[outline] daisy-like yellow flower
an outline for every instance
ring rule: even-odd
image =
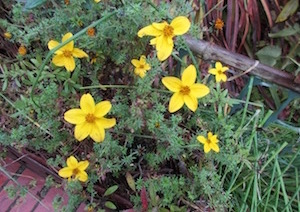
[[[77,58],[79,58],[88,57],[88,56],[85,52],[78,48],[74,48],[74,42],[72,39],[72,41],[68,43],[61,48],[59,49],[55,52],[55,56],[53,57],[52,61],[55,65],[60,67],[64,66],[67,70],[68,71],[72,72],[75,68],[75,62],[74,57]],[[54,48],[60,44],[60,43],[54,40],[50,40],[48,43],[48,47],[50,50]],[[62,41],[63,42],[72,37],[73,36],[72,33],[69,32],[63,36]]]
[[[134,59],[131,60],[131,63],[135,66],[134,73],[142,78],[145,77],[146,71],[150,70],[151,68],[151,66],[146,62],[146,58],[143,54],[140,58],[140,60]]]
[[[75,124],[74,137],[79,141],[85,140],[84,139],[89,136],[96,142],[102,142],[105,137],[105,129],[113,127],[116,123],[115,117],[109,119],[104,117],[110,110],[112,106],[109,101],[103,101],[95,104],[93,97],[89,93],[83,95],[80,100],[80,109],[71,109],[64,113],[64,118],[68,123]]]
[[[11,39],[12,38],[12,34],[10,32],[6,32],[3,34],[6,39]]]
[[[190,27],[190,23],[189,19],[183,16],[178,16],[169,24],[165,21],[161,23],[157,23],[155,22],[150,25],[143,28],[138,32],[138,37],[142,37],[146,35],[151,36],[155,36],[155,38],[151,39],[150,43],[151,45],[155,45],[157,51],[157,55],[159,60],[162,61],[166,59],[171,55],[173,48],[174,44],[173,41],[173,37],[177,35],[182,35],[186,33],[189,29]]]
[[[215,75],[216,82],[220,82],[221,81],[225,82],[227,81],[227,77],[225,73],[228,69],[228,67],[223,67],[221,63],[222,62],[216,62],[215,64],[215,68],[210,68],[208,72],[211,74]]]
[[[86,172],[85,171],[89,165],[89,162],[86,160],[78,162],[76,158],[74,156],[70,156],[67,160],[67,167],[65,167],[59,170],[58,174],[63,178],[74,179],[78,179],[79,181],[86,182],[88,178],[88,176]]]
[[[23,56],[26,55],[27,51],[26,47],[22,45],[18,48],[18,53]]]
[[[223,26],[224,28],[224,23],[222,19],[218,18],[217,18],[215,22],[215,29],[220,30],[222,30]]]
[[[206,138],[203,136],[198,136],[197,139],[200,143],[204,144],[204,152],[207,153],[212,149],[213,150],[218,153],[219,151],[219,147],[217,143],[220,141],[217,139],[217,135],[213,135],[212,132],[208,132],[208,138]]]
[[[174,92],[174,93],[170,100],[169,105],[169,112],[172,113],[178,111],[185,103],[188,108],[194,112],[195,112],[198,106],[198,100],[196,99],[206,96],[210,91],[208,87],[206,85],[198,83],[195,83],[197,75],[196,72],[194,65],[190,65],[183,71],[182,75],[181,80],[175,77],[163,77],[162,82],[170,91]]]

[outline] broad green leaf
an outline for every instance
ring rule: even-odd
[[[107,196],[115,192],[118,188],[118,187],[119,186],[115,185],[113,186],[112,186],[105,191],[104,196]]]
[[[275,22],[276,22],[276,23],[285,21],[288,17],[292,15],[296,12],[299,5],[299,0],[290,0],[290,1],[286,3],[286,4],[278,16]]]
[[[130,173],[128,171],[126,174],[126,180],[129,186],[132,190],[136,192],[135,183],[134,179]]]
[[[44,4],[47,0],[27,0],[25,5],[25,9],[32,9],[40,5]]]
[[[263,48],[256,53],[257,57],[258,57],[260,62],[262,62],[262,63],[270,66],[274,66],[281,55],[281,48],[278,46],[267,46]]]
[[[300,28],[299,24],[296,23],[294,26],[287,28],[286,28],[275,33],[270,33],[268,34],[270,38],[286,37],[289,36],[294,35],[298,33],[300,33]]]
[[[111,201],[106,201],[105,204],[106,207],[113,210],[117,209],[117,208],[114,203],[110,202]]]

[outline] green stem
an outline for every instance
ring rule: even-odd
[[[30,97],[33,103],[38,107],[40,106],[34,101],[33,94],[36,87],[39,79],[44,69],[44,68],[50,59],[53,53],[54,53],[62,47],[73,40],[77,39],[79,37],[84,34],[85,34],[88,29],[89,28],[94,27],[99,24],[110,18],[111,16],[115,15],[118,11],[116,10],[94,22],[71,37],[54,48],[50,50],[42,64],[39,69],[38,72],[37,76],[32,88],[30,95]]]
[[[94,89],[99,89],[99,88],[103,90],[106,90],[107,88],[124,89],[138,89],[138,87],[137,86],[121,85],[103,85],[99,84],[101,85],[86,86],[78,88],[81,90]],[[159,89],[157,89],[153,88],[149,90],[154,91],[165,93],[171,93],[171,92],[167,90]]]

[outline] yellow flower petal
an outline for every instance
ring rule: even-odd
[[[182,83],[178,78],[174,77],[163,77],[162,80],[162,82],[166,88],[173,92],[179,92],[181,88],[182,84]]]
[[[164,32],[161,32],[165,29],[164,28],[169,24],[165,21],[161,23],[154,22],[153,24],[152,22],[152,26],[159,30],[161,33],[161,34]]]
[[[204,144],[204,152],[207,153],[211,150],[211,148],[208,144]]]
[[[64,50],[73,51],[74,43],[73,39],[72,41],[71,41],[61,48],[60,50]],[[70,33],[65,34],[62,39],[62,43],[63,42],[67,40],[73,36],[73,34],[69,32]]]
[[[213,143],[210,144],[211,149],[215,151],[215,152],[219,152],[219,146],[217,144]]]
[[[230,68],[226,67],[222,67],[221,71],[224,72],[225,72]]]
[[[105,131],[103,127],[100,127],[96,125],[95,124],[92,128],[90,135],[91,138],[96,142],[102,142],[105,138]]]
[[[104,116],[110,111],[112,106],[110,102],[108,101],[102,101],[98,103],[97,104],[95,107],[95,111],[94,113],[95,117],[99,118]]]
[[[210,139],[213,137],[213,133],[212,132],[208,132],[208,139],[212,140]]]
[[[162,34],[162,31],[159,30],[151,25],[149,25],[143,28],[138,31],[138,36],[141,37],[142,37],[146,35],[151,36],[158,36]]]
[[[84,171],[82,171],[80,172],[76,175],[77,180],[78,179],[80,180],[78,181],[85,182],[88,180],[88,176],[86,172]]]
[[[194,112],[195,112],[198,106],[198,103],[197,98],[193,97],[195,96],[188,95],[184,95],[184,103],[186,104],[188,108]]]
[[[91,94],[88,93],[83,95],[82,96],[80,100],[80,107],[83,111],[84,113],[89,114],[94,114],[95,110],[95,103],[93,97],[92,98]],[[94,115],[96,115],[100,113],[99,111]]]
[[[228,81],[227,80],[227,78],[226,74],[223,74],[219,75],[220,80],[224,82]]]
[[[64,58],[65,58],[63,54],[58,54],[54,56],[52,60],[52,61],[56,66],[60,67],[65,66],[65,62]]]
[[[205,96],[210,93],[210,90],[206,85],[197,83],[190,86],[190,94],[195,97],[197,98],[201,98]]]
[[[100,126],[105,129],[111,128],[116,125],[116,119],[114,118],[100,118],[96,120],[97,124],[97,126],[101,127]]]
[[[79,141],[82,141],[83,140],[90,135],[91,131],[92,131],[93,125],[90,124],[85,122],[85,123],[78,125],[75,126],[74,133],[75,138]]]
[[[82,161],[80,161],[77,166],[77,169],[82,170],[80,171],[84,171],[89,165],[89,162],[86,160]]]
[[[156,44],[157,56],[160,61],[164,61],[165,60],[171,55],[173,48],[174,44],[173,41],[169,42],[167,37],[163,36],[161,36],[157,38]]]
[[[218,73],[218,72],[216,68],[212,68],[210,69],[209,69],[208,73],[215,75]]]
[[[156,37],[150,40],[150,45],[156,45],[158,37]]]
[[[50,51],[52,49],[54,48],[60,44],[60,43],[54,40],[50,40],[48,43],[48,47]],[[58,50],[54,53],[56,54],[60,54],[63,52],[59,50]]]
[[[86,114],[80,109],[72,109],[68,110],[68,111],[64,113],[64,119],[68,122],[72,124],[83,124],[81,123],[85,122],[85,118]]]
[[[68,157],[66,162],[68,167],[73,169],[77,168],[78,163],[77,159],[73,156],[69,156],[71,157]]]
[[[222,78],[220,74],[216,74],[216,76],[215,74],[216,82],[220,82]]]
[[[88,57],[88,55],[82,50],[78,48],[74,48],[72,52],[73,57],[80,58]]]
[[[215,65],[215,66],[217,70],[221,70],[222,68],[222,64],[220,62],[216,62]]]
[[[136,59],[132,59],[131,62],[135,67],[139,67],[140,65],[140,61]]]
[[[73,169],[68,167],[67,167],[60,169],[58,173],[59,176],[64,178],[68,178],[72,176],[73,172]]]
[[[68,71],[72,72],[75,68],[75,61],[73,57],[63,57],[64,65],[67,70]]]
[[[182,76],[182,84],[186,86],[190,86],[194,84],[196,80],[197,75],[196,70],[194,65],[190,65],[183,71]]]
[[[143,55],[141,55],[140,58],[140,63],[142,64],[146,64],[146,57]]]
[[[173,30],[174,35],[181,35],[186,33],[189,29],[191,24],[190,23],[189,19],[183,16],[179,16],[172,20],[171,24],[169,24],[173,27],[174,31]]]
[[[207,140],[204,136],[198,136],[197,139],[200,143],[205,144]]]
[[[171,98],[169,104],[169,112],[172,113],[178,111],[184,104],[184,100],[183,95],[182,95],[179,93],[174,93]]]

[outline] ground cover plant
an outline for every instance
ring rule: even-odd
[[[299,100],[300,87],[299,72],[299,2],[294,0],[280,2],[254,1],[190,1],[174,0],[170,1],[82,0],[30,0],[17,2],[4,0],[0,4],[1,8],[0,25],[1,115],[0,142],[4,150],[10,147],[38,155],[47,161],[46,165],[60,177],[61,181],[54,180],[53,175],[47,178],[48,186],[62,186],[69,195],[68,205],[63,205],[59,196],[52,202],[57,211],[75,211],[83,201],[87,211],[123,210],[132,211],[300,211],[299,169],[300,165],[299,146],[300,139]],[[231,57],[221,57],[223,50],[209,55],[198,55],[189,44],[190,39],[202,40],[223,48]],[[248,69],[244,67],[243,60],[233,64],[232,58],[240,57],[236,52],[255,60]],[[260,71],[261,64],[271,66],[275,77],[270,77]],[[18,187],[7,187],[7,191],[13,196],[18,191]],[[286,75],[291,83],[281,83]]]

